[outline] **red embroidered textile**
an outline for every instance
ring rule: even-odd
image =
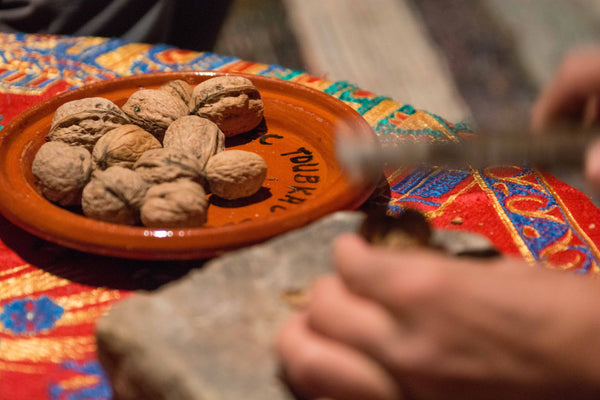
[[[61,247],[28,234],[0,216],[0,399],[110,399],[111,389],[95,355],[94,329],[96,321],[116,303],[140,289],[151,289],[162,283],[182,276],[194,263],[170,263],[168,270],[163,262],[136,261],[90,255]],[[599,211],[583,194],[545,173],[521,166],[465,170],[387,170],[387,185],[370,201],[387,203],[391,212],[400,212],[402,207],[413,207],[424,211],[434,226],[478,232],[486,236],[503,252],[534,262],[579,273],[598,273],[600,235]],[[26,108],[58,93],[91,82],[120,76],[157,71],[182,70],[218,70],[264,75],[301,83],[325,92],[352,106],[373,126],[383,145],[399,138],[413,140],[455,140],[470,133],[464,126],[452,124],[438,116],[363,90],[347,82],[332,82],[278,66],[254,63],[210,53],[198,53],[170,47],[128,43],[117,39],[60,37],[39,35],[0,34],[0,125],[4,125]]]

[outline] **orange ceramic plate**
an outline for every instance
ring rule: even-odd
[[[37,192],[31,170],[32,161],[39,147],[44,143],[54,111],[61,104],[76,99],[95,96],[106,97],[121,106],[131,93],[141,88],[155,88],[170,80],[182,79],[193,85],[222,73],[212,72],[169,72],[138,75],[105,81],[68,91],[38,104],[13,119],[0,133],[0,210],[5,217],[22,228],[42,238],[65,246],[92,253],[140,259],[188,259],[214,256],[226,251],[262,241],[276,235],[302,226],[334,211],[355,208],[365,201],[374,189],[371,185],[355,186],[350,183],[334,157],[334,130],[339,125],[347,127],[346,134],[364,136],[375,141],[372,130],[361,116],[343,102],[316,90],[278,79],[244,74],[258,87],[264,102],[265,124],[253,133],[227,141],[227,147],[257,152],[266,160],[268,168],[267,178],[258,194],[242,201],[223,201],[211,196],[207,224],[203,227],[179,229],[153,229],[120,225],[93,220],[50,203]]]

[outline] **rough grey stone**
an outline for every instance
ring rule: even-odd
[[[289,315],[296,301],[302,301],[302,293],[314,278],[331,271],[330,244],[341,232],[356,232],[364,217],[362,213],[340,212],[325,218],[303,229],[283,235],[264,244],[230,253],[205,264],[203,268],[192,272],[183,279],[168,285],[151,294],[140,294],[115,306],[108,315],[99,322],[97,333],[99,358],[111,381],[116,398],[123,400],[136,399],[269,400],[294,398],[278,378],[277,364],[272,351],[272,339],[278,327]]]

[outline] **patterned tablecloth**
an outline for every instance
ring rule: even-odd
[[[168,280],[182,276],[194,263],[178,262],[165,267],[164,262],[144,262],[89,255],[48,243],[26,233],[0,217],[0,399],[107,399],[111,397],[111,389],[95,355],[94,327],[97,320],[119,301],[135,294],[135,289],[150,289]],[[397,212],[407,205],[424,211],[434,226],[478,232],[488,237],[502,252],[523,258],[532,263],[539,261],[547,266],[585,274],[595,274],[599,271],[600,212],[583,194],[545,173],[522,166],[492,167],[479,170],[444,170],[435,168],[416,171],[396,170],[385,173],[390,190],[381,190],[369,201],[387,203],[390,211]],[[166,46],[129,43],[118,39],[57,37],[38,35],[0,34],[0,125],[4,125],[29,106],[63,91],[92,82],[121,76],[158,71],[187,70],[216,70],[264,75],[301,83],[329,94],[352,106],[375,130],[384,145],[398,138],[413,140],[456,140],[471,133],[461,124],[452,124],[438,116],[363,90],[348,82],[333,82],[275,65],[265,65],[210,53],[199,53]]]

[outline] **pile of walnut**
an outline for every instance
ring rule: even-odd
[[[40,148],[33,161],[32,170],[37,185],[45,198],[62,206],[81,205],[84,216],[113,223],[165,228],[202,226],[206,221],[208,204],[207,193],[229,200],[251,196],[260,189],[266,176],[267,166],[262,157],[252,152],[225,149],[225,138],[250,131],[263,120],[263,102],[257,89],[248,79],[237,76],[222,76],[209,79],[193,87],[181,80],[170,81],[158,89],[141,89],[131,95],[121,108],[105,98],[98,97],[86,98],[65,103],[55,111],[46,143]]]

